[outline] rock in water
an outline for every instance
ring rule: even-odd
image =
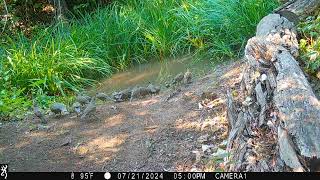
[[[41,123],[46,124],[47,122],[47,121],[44,116],[44,114],[43,114],[38,106],[38,102],[37,104],[36,100],[33,100],[33,107],[34,113],[41,121]]]
[[[187,72],[185,72],[184,76],[183,80],[184,78],[184,83],[187,84],[191,83],[192,75],[192,74],[189,70],[188,68]]]
[[[109,97],[109,96],[104,93],[98,93],[96,94],[96,98],[97,98],[102,101],[112,100],[113,102],[113,99]]]
[[[92,97],[90,102],[84,110],[81,117],[80,118],[80,119],[84,119],[84,118],[92,116],[92,115],[95,116],[96,110],[96,102],[95,97]]]
[[[62,113],[66,113],[68,112],[66,106],[62,103],[54,103],[50,108],[50,109],[55,115],[60,114],[58,115],[62,115]]]
[[[80,95],[80,94],[76,97],[76,101],[80,103],[82,106],[88,104],[90,102],[91,98],[90,96],[84,95]]]

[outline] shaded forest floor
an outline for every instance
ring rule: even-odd
[[[37,128],[38,120],[31,117],[25,121],[4,123],[0,127],[0,162],[9,164],[10,171],[190,171],[194,170],[201,171],[211,171],[221,167],[208,159],[206,155],[214,153],[218,147],[222,147],[227,137],[228,124],[226,118],[225,94],[227,89],[231,87],[235,92],[239,89],[240,77],[243,65],[241,61],[237,61],[218,66],[207,75],[193,80],[192,84],[185,86],[181,86],[181,92],[168,101],[165,100],[173,91],[168,89],[153,97],[148,97],[131,102],[113,103],[98,103],[97,110],[98,119],[82,121],[73,114],[59,118],[49,117],[49,129],[43,130]],[[212,92],[213,96],[210,98],[202,96],[204,92]],[[203,107],[199,109],[199,102]]]

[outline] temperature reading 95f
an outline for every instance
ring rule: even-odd
[[[205,173],[174,173],[174,179],[197,179],[195,180],[200,179],[205,179]]]

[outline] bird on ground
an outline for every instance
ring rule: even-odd
[[[150,94],[150,90],[148,88],[144,87],[139,87],[137,86],[133,88],[131,94],[130,101],[131,103],[133,99],[146,96],[146,95]]]
[[[96,93],[96,98],[97,98],[102,101],[106,101],[109,100],[114,101],[114,99],[113,99],[104,93],[103,93],[99,92],[101,93]]]
[[[173,79],[171,84],[177,86],[179,83],[180,85],[184,77],[184,74],[182,73],[180,73],[176,75]]]
[[[61,117],[62,113],[66,113],[68,112],[66,106],[62,103],[54,103],[50,108],[51,111],[56,115],[57,115],[59,114]]]
[[[183,80],[184,78],[184,83],[187,84],[191,83],[192,75],[192,74],[189,70],[189,69],[185,72],[184,76]]]
[[[81,119],[85,119],[87,117],[94,116],[97,118],[96,114],[95,116],[96,111],[96,100],[95,98],[97,97],[92,97],[90,102],[84,110],[80,118]]]
[[[77,115],[78,117],[80,115],[81,109],[81,104],[78,102],[74,102],[72,106],[72,107],[74,111]]]
[[[41,111],[41,110],[38,105],[37,101],[34,99],[33,100],[33,109],[34,113],[41,121],[41,123],[46,124],[47,122],[47,121],[44,116],[44,115]]]
[[[170,83],[169,82],[165,82],[165,87],[168,88],[170,87]]]
[[[156,86],[149,82],[149,85],[147,86],[148,90],[149,88],[150,94],[158,94],[160,91],[160,87],[158,86]]]
[[[91,98],[90,96],[84,95],[79,94],[78,96],[77,94],[76,101],[79,102],[82,106],[88,104],[90,102]]]

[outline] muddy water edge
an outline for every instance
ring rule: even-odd
[[[161,88],[164,88],[164,84],[172,79],[173,77],[183,71],[183,73],[189,69],[192,73],[194,77],[204,76],[209,73],[213,69],[214,65],[207,60],[203,60],[199,61],[195,60],[192,56],[188,56],[175,59],[167,59],[163,61],[159,62],[159,61],[155,62],[147,63],[136,65],[124,71],[115,73],[115,74],[108,78],[100,81],[101,82],[94,87],[88,89],[89,94],[94,94],[97,92],[103,92],[109,94],[115,91],[123,90],[123,89],[136,86],[145,86],[150,82],[161,86]]]

